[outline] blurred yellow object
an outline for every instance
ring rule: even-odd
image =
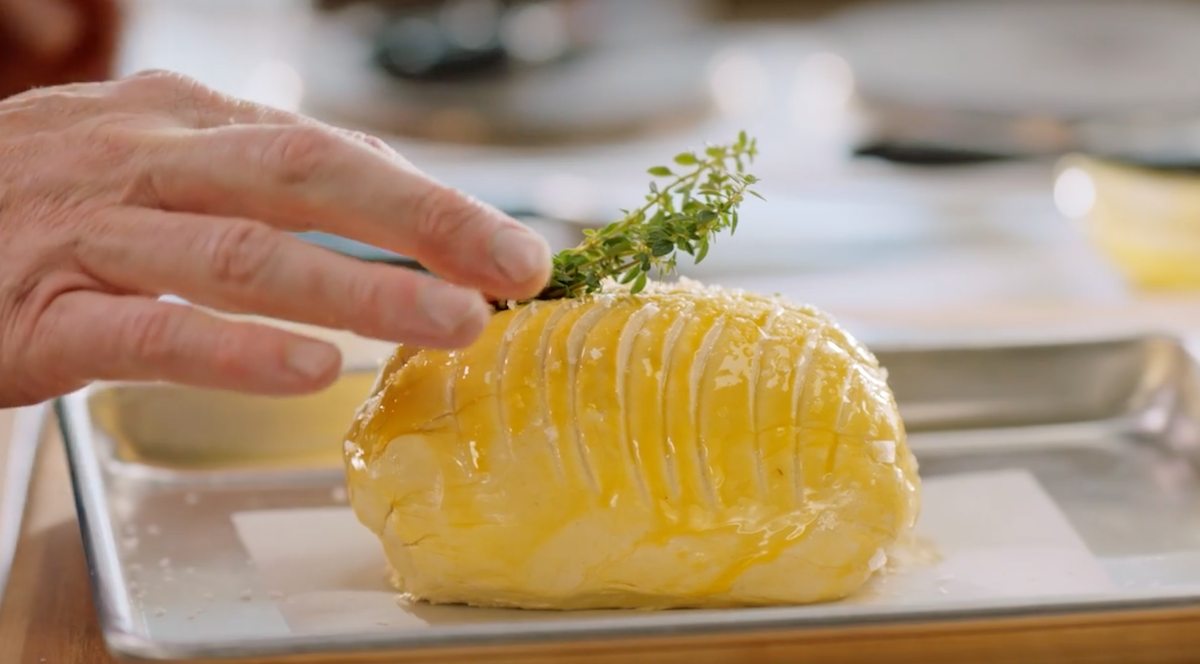
[[[542,609],[668,608],[810,603],[845,598],[883,568],[897,540],[913,528],[919,509],[919,478],[895,401],[875,357],[820,311],[771,298],[687,283],[651,286],[638,296],[619,291],[533,304],[497,314],[478,342],[460,351],[401,348],[382,371],[378,385],[351,428],[345,446],[350,500],[360,520],[381,538],[400,590],[428,602]]]
[[[1056,205],[1063,214],[1080,222],[1086,235],[1134,285],[1146,289],[1200,289],[1200,168],[1193,172],[1159,169],[1077,154],[1063,157],[1057,166],[1054,191]]]

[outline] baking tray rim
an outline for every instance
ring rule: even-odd
[[[798,620],[796,614],[802,607],[693,611],[687,619],[675,620],[672,612],[610,618],[588,618],[568,623],[504,623],[437,627],[427,633],[408,635],[362,633],[247,639],[223,645],[155,640],[115,626],[101,618],[106,646],[119,656],[154,661],[185,661],[248,658],[290,658],[319,656],[382,655],[401,653],[435,653],[439,650],[508,647],[605,640],[651,639],[684,636],[726,636],[788,631],[813,631],[843,628],[890,628],[964,624],[1035,618],[1092,617],[1121,613],[1200,609],[1200,584],[1161,591],[1095,594],[1041,602],[1032,608],[1027,599],[989,600],[986,605],[973,603],[947,604],[935,609],[913,609],[901,606],[873,609],[867,613],[853,613],[851,608],[830,610],[826,615]]]
[[[137,633],[125,586],[110,581],[122,576],[115,540],[105,535],[114,531],[106,509],[102,464],[89,434],[81,436],[80,431],[91,428],[87,399],[93,391],[116,383],[96,383],[54,400],[54,410],[64,444],[93,595],[105,644],[113,654],[124,658],[149,661],[212,660],[253,657],[296,657],[386,654],[400,652],[435,652],[440,649],[531,645],[602,639],[649,639],[654,637],[745,634],[769,631],[867,627],[885,628],[935,623],[944,625],[997,620],[1200,608],[1200,584],[1056,598],[1042,598],[1032,607],[1028,598],[958,602],[933,608],[873,607],[865,611],[854,606],[824,607],[824,616],[802,616],[808,607],[771,607],[730,610],[682,610],[567,621],[453,625],[412,633],[356,633],[252,639],[225,644],[157,640]],[[1112,343],[1172,343],[1195,360],[1196,338],[1169,332],[1150,331],[1142,333],[1050,334],[990,333],[904,339],[872,344],[875,352],[990,350],[1093,345]],[[345,367],[344,372],[378,369],[369,362]]]

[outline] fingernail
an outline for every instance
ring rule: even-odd
[[[421,295],[421,304],[428,317],[442,332],[449,333],[455,332],[471,321],[484,319],[486,315],[486,305],[481,296],[471,291],[442,282],[432,282],[424,288]]]
[[[506,227],[497,232],[493,237],[491,247],[493,259],[505,276],[516,282],[525,282],[546,271],[550,267],[551,257],[549,247],[545,240],[536,233],[520,228]]]
[[[328,344],[317,342],[302,342],[293,343],[288,351],[287,362],[290,369],[297,374],[310,379],[320,378],[328,374],[341,360],[339,351]]]

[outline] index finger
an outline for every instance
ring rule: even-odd
[[[524,299],[536,295],[548,282],[551,264],[549,246],[541,236],[492,207],[437,182],[411,166],[329,128],[313,125],[239,125],[205,130],[159,133],[141,174],[158,206],[177,211],[257,219],[287,230],[317,230],[337,234],[411,256],[445,279],[507,299]]]

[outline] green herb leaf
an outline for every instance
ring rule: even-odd
[[[679,165],[689,166],[698,164],[699,161],[695,154],[688,152],[677,155],[674,159],[675,163]]]
[[[666,166],[655,166],[646,172],[657,178],[672,178],[661,183],[652,181],[642,206],[632,210],[620,209],[623,217],[599,229],[588,229],[579,246],[559,252],[553,259],[553,273],[548,285],[536,298],[543,300],[578,297],[600,290],[605,279],[614,279],[623,284],[632,284],[629,292],[638,293],[646,287],[652,269],[662,276],[675,271],[678,252],[690,253],[697,264],[707,256],[711,241],[722,231],[734,231],[738,222],[737,209],[747,194],[763,198],[750,187],[760,179],[744,171],[757,154],[757,141],[741,131],[735,142],[729,145],[709,145],[699,154],[691,150],[674,156],[674,164],[688,168],[678,173]],[[495,308],[504,308],[507,303],[494,303]]]
[[[636,294],[641,292],[647,284],[647,272],[640,272],[630,290],[631,294]]]

